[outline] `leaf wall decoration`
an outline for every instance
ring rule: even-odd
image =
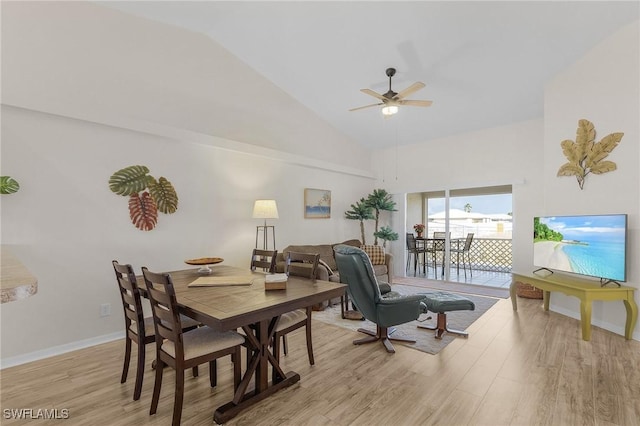
[[[178,197],[174,187],[166,178],[160,177],[158,182],[152,176],[149,181],[149,189],[150,193],[157,205],[159,211],[166,214],[172,214],[178,209]]]
[[[137,193],[131,195],[129,201],[129,207],[130,217],[135,227],[146,232],[154,229],[157,223],[158,215],[158,211],[155,202],[148,192],[144,191],[141,196]]]
[[[18,191],[20,187],[18,182],[10,176],[0,176],[0,194],[5,195],[14,193]]]
[[[618,169],[616,165],[613,161],[603,161],[620,142],[625,133],[618,132],[610,134],[606,136],[599,142],[595,142],[596,131],[594,125],[589,121],[585,119],[581,119],[578,123],[578,127],[576,133],[576,141],[567,140],[561,141],[561,147],[568,162],[562,165],[557,172],[557,176],[576,176],[580,189],[583,189],[585,178],[590,173],[597,174],[601,174]]]
[[[178,195],[173,185],[164,176],[157,180],[148,174],[150,170],[144,165],[132,165],[119,170],[112,175],[109,180],[109,189],[116,194],[129,197],[129,210],[132,223],[140,230],[148,231],[155,228],[158,218],[158,211],[167,214],[173,214],[178,209]]]
[[[109,180],[109,186],[111,191],[119,195],[128,196],[139,193],[147,188],[150,176],[148,176],[149,170],[146,166],[134,165],[121,169],[112,175]]]

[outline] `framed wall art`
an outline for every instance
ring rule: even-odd
[[[304,193],[304,217],[306,218],[317,219],[330,218],[331,208],[331,191],[319,189],[305,188]]]

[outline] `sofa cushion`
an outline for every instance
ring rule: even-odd
[[[326,268],[329,276],[333,275],[334,273],[334,272],[330,266],[325,262],[321,259],[319,259],[318,263]]]
[[[386,264],[381,264],[383,265],[373,265],[373,268],[375,275],[379,277],[380,276],[389,274],[388,273],[388,268]]]
[[[371,261],[372,265],[385,265],[385,252],[383,246],[371,245],[362,245],[360,248],[366,253]]]

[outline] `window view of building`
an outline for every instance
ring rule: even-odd
[[[511,239],[513,219],[511,214],[512,198],[511,194],[495,194],[493,195],[486,195],[455,197],[450,197],[449,222],[449,229],[452,238],[464,238],[469,232],[474,233],[476,238],[492,238]],[[445,198],[435,198],[427,200],[427,219],[426,228],[429,236],[434,232],[444,232],[446,225]]]

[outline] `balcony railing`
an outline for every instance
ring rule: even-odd
[[[474,238],[470,250],[470,254],[471,269],[488,271],[505,272],[510,273],[512,270],[512,239],[482,238]],[[442,260],[442,256],[438,256],[437,263],[441,264]],[[460,241],[460,247],[462,247],[463,241]],[[451,255],[455,257],[455,252]],[[459,259],[462,263],[462,258]]]
[[[504,272],[512,272],[512,239],[474,238],[470,249],[471,269]]]

